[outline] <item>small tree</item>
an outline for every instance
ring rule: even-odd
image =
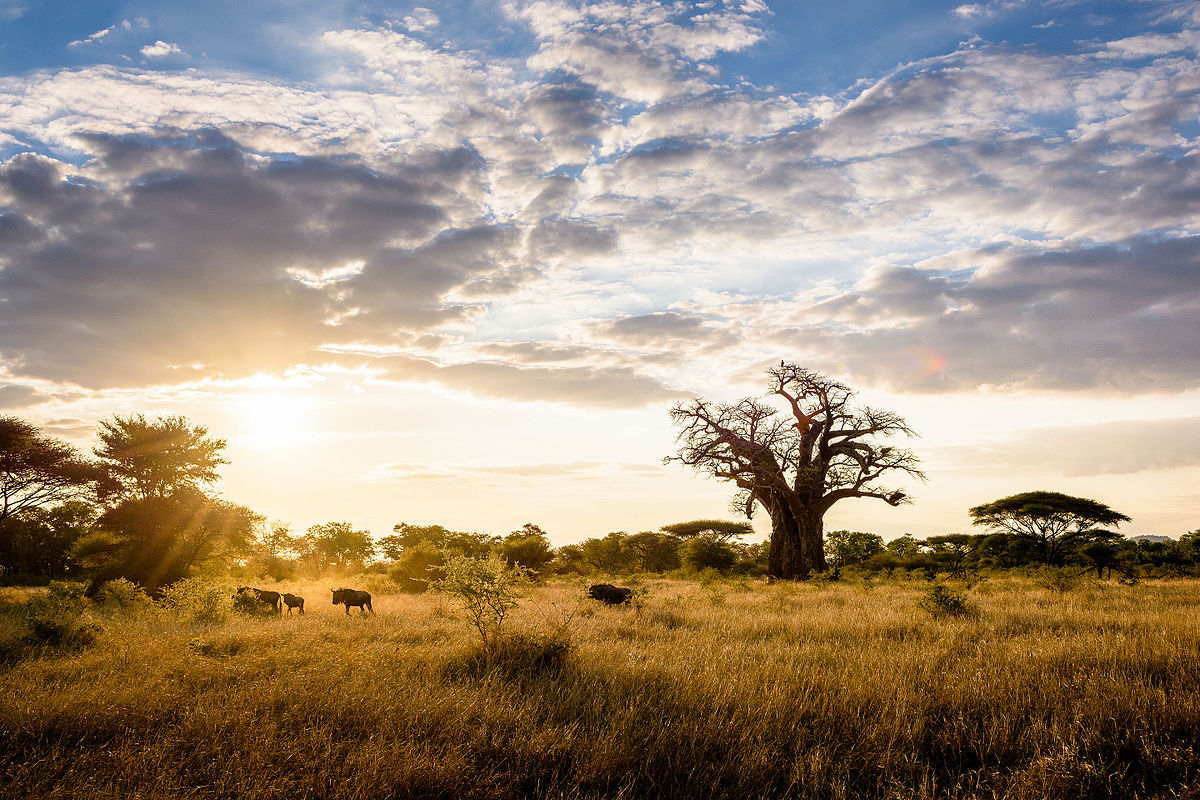
[[[540,574],[554,558],[554,549],[544,531],[538,526],[532,523],[526,523],[522,528],[508,534],[498,545],[499,551],[509,565],[518,565],[526,568],[536,574]]]
[[[331,522],[323,524],[310,526],[302,542],[307,554],[315,560],[318,572],[328,568],[333,568],[338,570],[361,569],[375,552],[375,543],[369,530],[356,530],[350,522]]]
[[[701,535],[684,542],[679,549],[679,558],[684,569],[690,572],[698,572],[708,568],[722,572],[729,570],[737,560],[737,553],[726,541],[714,535]]]
[[[858,564],[885,550],[883,538],[875,534],[857,531],[839,530],[830,532],[826,535],[825,548],[826,561],[833,568],[840,568]]]
[[[529,584],[528,572],[520,566],[508,566],[497,553],[484,560],[459,555],[449,558],[444,567],[444,577],[433,587],[446,594],[461,607],[468,621],[480,635],[485,652],[494,654],[500,645],[504,622],[510,611],[515,608]]]
[[[1050,564],[1061,564],[1068,552],[1077,546],[1097,539],[1112,538],[1112,534],[1097,527],[1130,522],[1130,518],[1097,501],[1049,491],[1030,491],[1007,497],[971,508],[969,512],[974,524],[995,532],[1006,533],[1029,543],[1035,550],[1038,560]]]

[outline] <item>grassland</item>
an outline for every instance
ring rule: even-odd
[[[647,581],[641,608],[581,607],[568,629],[573,649],[564,665],[539,669],[483,667],[473,660],[474,633],[439,596],[376,596],[376,616],[349,616],[328,604],[326,586],[295,587],[311,598],[306,617],[246,618],[204,624],[164,613],[96,613],[102,632],[83,650],[46,649],[0,667],[0,796],[15,798],[636,798],[984,798],[1145,798],[1200,795],[1200,582],[1089,583],[1067,591],[1053,591],[1027,579],[993,577],[964,592],[976,614],[938,620],[916,607],[927,587],[920,582],[783,585]],[[548,630],[578,603],[578,584],[558,583],[537,588],[509,622],[513,629]]]

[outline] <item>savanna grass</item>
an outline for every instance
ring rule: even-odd
[[[936,619],[917,607],[928,588],[924,583],[726,584],[647,580],[637,608],[582,607],[554,637],[540,636],[557,611],[578,604],[577,585],[543,585],[513,613],[512,631],[526,631],[502,664],[477,661],[478,635],[436,594],[375,597],[376,616],[349,615],[323,602],[325,587],[288,587],[311,598],[305,618],[232,617],[218,624],[179,614],[109,614],[94,645],[78,652],[41,651],[6,667],[0,693],[0,797],[410,798],[746,798],[1016,798],[1167,797],[1200,793],[1200,626],[1200,583],[1184,581],[1122,585],[1088,583],[1063,592],[1027,579],[991,579],[963,591],[976,613]],[[566,635],[566,649],[541,649]]]

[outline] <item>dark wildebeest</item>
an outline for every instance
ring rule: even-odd
[[[632,593],[632,589],[614,586],[609,584],[597,584],[589,587],[588,592],[588,597],[599,600],[610,605],[619,605],[628,603]]]
[[[304,615],[304,598],[290,593],[283,593],[282,599],[287,608],[287,613],[290,615],[294,608],[298,608],[300,614]]]
[[[250,593],[260,604],[269,607],[277,613],[282,613],[281,596],[278,592],[248,587],[239,587],[237,591],[240,594],[244,592]]]
[[[351,606],[358,606],[363,614],[368,610],[374,613],[371,603],[371,596],[369,592],[342,588],[343,589],[332,590],[332,605],[343,604],[345,607],[347,616]]]

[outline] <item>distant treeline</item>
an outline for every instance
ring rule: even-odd
[[[131,580],[152,593],[196,572],[283,580],[365,572],[387,574],[401,591],[423,592],[455,554],[481,559],[496,554],[538,577],[716,572],[727,575],[762,576],[769,570],[770,544],[739,541],[754,532],[749,522],[700,519],[632,533],[622,531],[555,548],[541,527],[531,522],[503,536],[450,530],[440,525],[395,524],[392,534],[379,539],[347,522],[323,522],[298,533],[246,507],[220,499],[205,490],[217,479],[225,443],[180,416],[149,420],[137,414],[101,422],[92,458],[15,417],[0,417],[0,581],[25,584],[67,577],[90,580],[93,590],[116,577]],[[973,522],[989,531],[979,534],[952,533],[919,540],[907,535],[886,544],[878,534],[832,530],[823,539],[829,578],[851,571],[878,573],[899,571],[959,575],[985,569],[1008,569],[1040,564],[1121,575],[1200,575],[1200,531],[1190,532],[1177,541],[1132,541],[1106,529],[1129,518],[1094,501],[1043,491],[1022,493],[970,509]]]

